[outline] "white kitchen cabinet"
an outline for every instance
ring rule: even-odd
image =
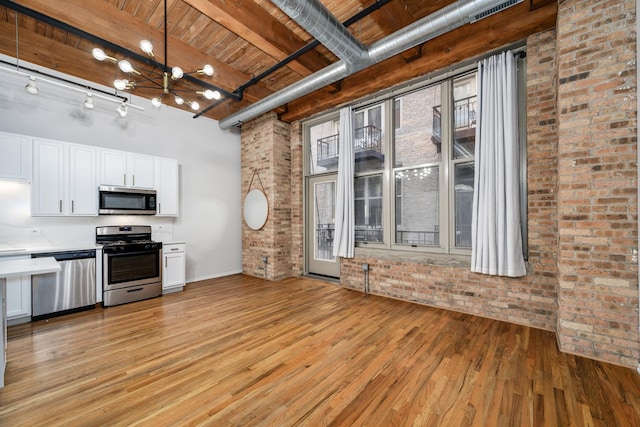
[[[5,303],[6,319],[9,325],[27,322],[31,320],[31,275],[25,275],[23,276],[14,276],[6,278]],[[5,261],[31,259],[30,255],[20,255],[18,256],[8,256],[0,257],[0,260]]]
[[[155,188],[157,192],[157,216],[178,216],[179,212],[179,170],[178,161],[174,159],[163,158],[155,157]]]
[[[33,139],[33,175],[31,201],[31,212],[32,216],[64,216],[65,186],[66,175],[65,168],[66,164],[65,159],[65,143],[40,139]]]
[[[30,181],[30,177],[31,166],[31,138],[27,136],[2,132],[0,132],[0,150],[3,154],[0,157],[0,180]]]
[[[96,149],[93,147],[43,139],[33,139],[33,171],[31,216],[62,216],[66,215],[87,216],[97,216]]]
[[[136,188],[154,188],[154,157],[140,154],[114,150],[100,149],[100,175],[99,184],[107,186],[129,187]]]
[[[162,279],[163,285],[163,293],[168,293],[182,290],[185,285],[186,277],[186,244],[182,243],[163,244],[163,275]]]
[[[18,276],[16,277],[11,277],[6,279],[7,286],[6,293],[6,316],[9,324],[16,324],[30,321],[31,315],[31,276]]]
[[[88,216],[97,215],[98,205],[97,176],[97,150],[93,147],[74,144],[68,144],[68,155],[69,161],[68,200],[67,211],[69,215]]]

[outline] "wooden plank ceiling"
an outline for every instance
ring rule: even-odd
[[[110,87],[115,78],[127,78],[114,64],[98,62],[92,58],[91,49],[99,46],[110,56],[128,60],[145,75],[150,75],[154,68],[125,52],[144,56],[139,47],[139,40],[149,39],[153,44],[158,63],[181,67],[186,71],[198,70],[208,63],[216,70],[212,77],[196,76],[204,85],[184,80],[173,84],[174,90],[189,91],[220,88],[224,97],[219,101],[210,101],[200,96],[184,94],[185,98],[198,100],[205,116],[219,120],[337,61],[336,56],[320,45],[256,81],[251,80],[270,69],[313,40],[311,36],[268,0],[166,0],[166,59],[164,53],[165,25],[164,0],[0,0],[0,53],[26,61]],[[555,25],[557,4],[554,0],[526,0],[520,4],[472,25],[466,25],[417,47],[278,108],[281,119],[290,122],[338,105],[519,40]],[[450,4],[452,0],[377,0],[378,9],[348,27],[356,38],[368,45],[397,30]],[[323,4],[342,22],[376,4],[376,0],[322,0]],[[149,99],[159,95],[159,89],[137,88],[132,92]],[[171,98],[164,103],[175,106]]]

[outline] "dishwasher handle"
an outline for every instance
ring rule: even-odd
[[[82,250],[78,251],[55,252],[47,253],[42,253],[32,254],[31,258],[54,257],[58,261],[62,261],[80,259],[91,258],[95,258],[96,254],[96,250]]]

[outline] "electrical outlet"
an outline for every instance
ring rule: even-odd
[[[362,265],[362,270],[365,271],[369,271],[369,264],[365,263],[363,264]]]
[[[28,228],[27,231],[27,235],[40,235],[40,229],[38,228]]]

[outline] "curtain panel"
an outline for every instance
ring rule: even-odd
[[[517,61],[512,52],[507,51],[481,61],[478,66],[478,90],[479,120],[476,128],[475,187],[473,202],[471,271],[484,274],[517,277],[526,276],[526,266],[523,258],[520,213],[517,78]]]
[[[336,198],[335,221],[335,233],[333,247],[333,257],[353,258],[355,245],[355,225],[354,202],[354,166],[355,162],[354,147],[354,129],[353,125],[354,119],[351,107],[343,107],[340,112],[339,137],[339,153]]]

